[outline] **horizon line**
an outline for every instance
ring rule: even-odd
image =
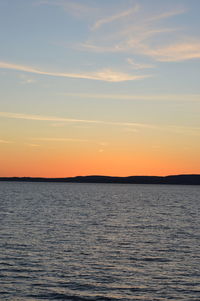
[[[99,174],[78,175],[74,176],[60,177],[56,177],[30,176],[0,176],[0,179],[5,178],[11,178],[28,179],[28,178],[35,179],[68,179],[80,177],[97,177],[120,178],[137,177],[160,177],[165,178],[163,177],[178,176],[200,176],[200,173],[180,173],[176,174],[158,175],[144,175],[146,174],[141,175],[137,175],[119,176],[115,176]]]

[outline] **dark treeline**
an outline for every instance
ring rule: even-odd
[[[45,182],[78,183],[102,183],[125,184],[169,184],[192,185],[200,185],[200,175],[172,175],[163,177],[157,176],[136,176],[122,177],[118,177],[91,175],[93,176],[82,176],[63,178],[44,178],[36,177],[38,178],[32,177],[0,177],[0,181],[4,181],[27,182]]]

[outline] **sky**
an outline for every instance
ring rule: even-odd
[[[101,175],[120,176],[143,175],[196,174],[200,173],[200,32],[200,1],[196,0],[66,0],[0,0],[0,168],[0,176],[64,177],[82,175]]]

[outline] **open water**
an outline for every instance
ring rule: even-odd
[[[146,300],[150,301],[183,300],[200,300],[200,186],[140,185],[88,184],[38,183],[6,183],[0,182],[0,300],[20,300],[24,301],[43,300],[63,300],[82,301],[87,300],[94,301],[98,300],[113,301]]]

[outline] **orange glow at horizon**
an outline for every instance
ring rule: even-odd
[[[166,149],[164,150],[141,150],[143,149],[131,150],[95,149],[86,150],[77,148],[50,149],[48,150],[45,148],[41,150],[38,146],[20,148],[19,150],[5,147],[3,152],[1,149],[1,159],[0,157],[1,170],[0,177],[7,177],[17,176],[22,177],[26,176],[35,177],[66,177],[82,175],[96,175],[119,176],[144,175],[152,175],[163,176],[173,174],[192,174],[199,173],[200,162],[196,162],[197,154],[190,152],[186,154],[177,150],[172,152]]]

